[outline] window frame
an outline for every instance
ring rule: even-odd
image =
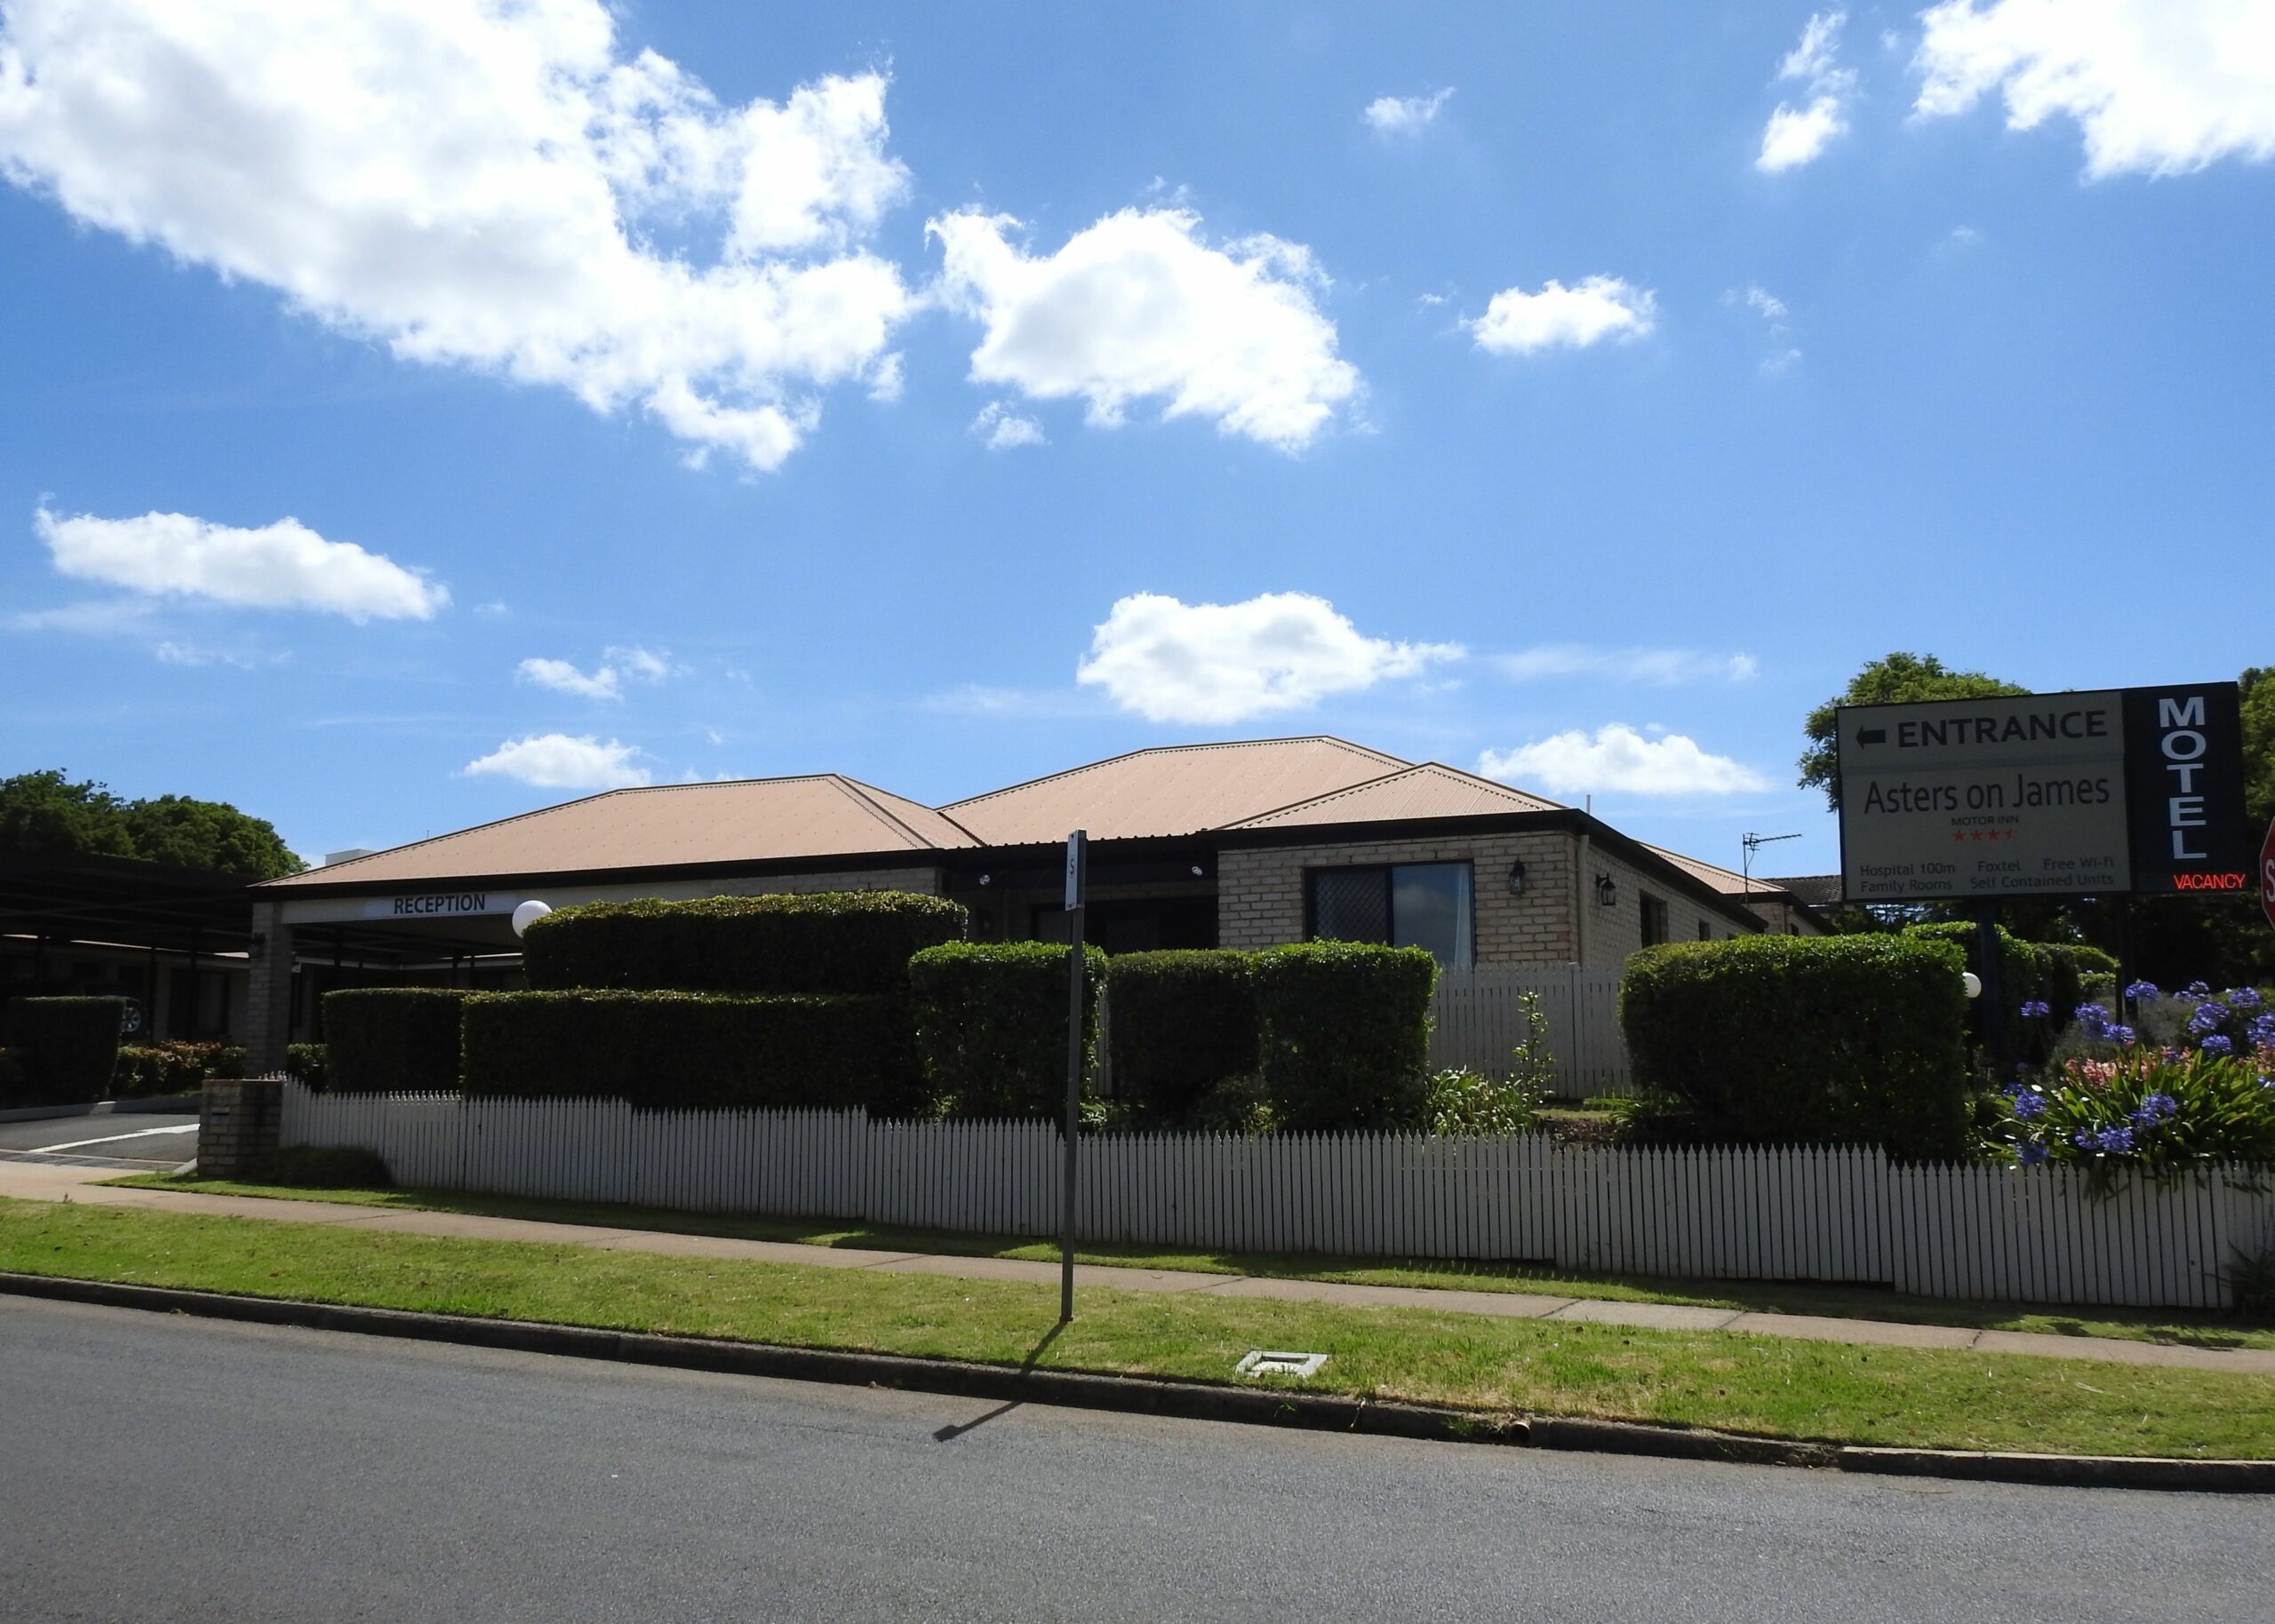
[[[1672,938],[1672,920],[1671,909],[1667,900],[1638,888],[1640,945],[1646,948],[1667,943]]]
[[[1303,940],[1308,942],[1324,939],[1318,935],[1317,876],[1327,874],[1371,873],[1381,876],[1385,893],[1385,913],[1392,939],[1398,932],[1393,871],[1407,868],[1460,868],[1468,872],[1468,941],[1459,943],[1465,961],[1441,968],[1474,968],[1477,965],[1478,889],[1474,858],[1456,858],[1305,865],[1302,871],[1303,897]],[[1388,938],[1378,944],[1393,945]]]

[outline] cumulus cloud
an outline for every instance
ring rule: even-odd
[[[1078,682],[1102,687],[1118,706],[1159,722],[1225,723],[1311,705],[1330,695],[1365,689],[1384,680],[1417,676],[1434,663],[1461,659],[1465,651],[1457,644],[1396,642],[1364,635],[1326,600],[1305,593],[1281,592],[1229,604],[1187,604],[1167,595],[1142,593],[1118,600],[1095,633],[1088,657],[1077,669]]]
[[[1798,44],[1782,60],[1777,77],[1782,81],[1799,81],[1808,85],[1808,100],[1798,105],[1781,101],[1765,125],[1755,164],[1762,172],[1778,172],[1810,163],[1848,128],[1845,108],[1856,88],[1856,73],[1837,65],[1838,37],[1846,21],[1846,12],[1812,14]]]
[[[1783,300],[1758,284],[1751,284],[1737,296],[1740,302],[1767,321],[1774,322],[1781,321],[1788,314],[1788,307]]]
[[[624,696],[624,682],[628,679],[654,682],[662,681],[675,672],[668,657],[642,648],[611,647],[604,651],[602,663],[588,673],[567,661],[547,657],[526,657],[516,668],[516,680],[555,691],[598,701],[619,701]]]
[[[1580,677],[1639,686],[1684,686],[1712,681],[1743,681],[1758,675],[1759,661],[1749,653],[1719,655],[1682,649],[1608,649],[1577,643],[1545,644],[1491,657],[1489,665],[1502,675],[1516,682]]]
[[[1505,752],[1484,752],[1478,768],[1485,776],[1561,794],[1624,792],[1648,796],[1719,795],[1766,789],[1766,779],[1736,760],[1704,751],[1688,736],[1670,733],[1649,738],[1625,724],[1613,723],[1591,735],[1584,729],[1560,733]]]
[[[1417,134],[1435,121],[1454,92],[1449,86],[1424,96],[1399,97],[1384,96],[1372,101],[1362,110],[1362,119],[1375,133],[1391,138]]]
[[[1336,354],[1337,332],[1314,299],[1324,283],[1305,248],[1262,235],[1212,247],[1196,214],[1179,208],[1127,209],[1103,219],[1049,255],[1032,255],[1012,240],[1017,220],[966,211],[933,219],[926,228],[944,247],[943,293],[953,305],[983,322],[986,331],[971,358],[970,376],[978,383],[1010,386],[1036,399],[1082,398],[1093,424],[1118,425],[1134,402],[1159,398],[1164,418],[1199,416],[1220,428],[1290,452],[1307,445],[1360,387],[1357,371]]]
[[[59,572],[74,578],[99,581],[150,596],[193,597],[240,607],[305,609],[336,614],[359,623],[376,618],[429,619],[450,601],[446,587],[355,543],[328,540],[290,516],[259,529],[235,528],[182,514],[154,512],[126,520],[56,514],[43,506],[35,513],[35,527]]]
[[[492,752],[470,762],[461,770],[464,776],[495,776],[511,778],[536,787],[553,789],[607,789],[643,786],[651,783],[651,772],[633,763],[643,752],[613,739],[603,742],[590,735],[576,736],[550,733],[507,741]]]
[[[1607,338],[1630,339],[1648,335],[1656,324],[1656,297],[1650,291],[1634,288],[1622,279],[1596,275],[1569,289],[1553,278],[1536,294],[1513,286],[1493,296],[1483,316],[1465,322],[1480,348],[1504,354],[1529,354],[1556,346],[1585,347]]]
[[[410,361],[466,366],[571,392],[596,411],[643,407],[701,455],[720,448],[762,469],[778,466],[815,423],[815,389],[864,376],[889,384],[888,340],[912,304],[898,270],[860,245],[880,214],[907,190],[906,171],[885,151],[884,80],[875,73],[821,78],[780,101],[728,106],[666,58],[623,51],[603,0],[454,6],[416,0],[10,0],[0,40],[0,173],[53,197],[78,221],[163,248],[180,260],[268,287],[330,327],[379,339]]]
[[[2055,114],[2071,118],[2083,131],[2087,176],[2097,179],[2130,171],[2167,177],[2197,171],[2227,156],[2261,162],[2275,156],[2275,12],[2263,0],[2075,0],[2058,6],[2043,0],[1949,0],[1922,13],[1922,38],[1913,64],[1923,76],[1914,111],[1922,118],[1962,114],[1994,91],[2004,98],[2009,129],[2032,130]]]
[[[992,451],[1048,443],[1040,422],[1018,414],[1005,402],[990,402],[976,417],[970,427]]]

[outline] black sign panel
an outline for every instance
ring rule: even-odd
[[[2246,892],[2252,887],[2253,851],[2246,825],[2239,688],[2231,682],[2123,690],[2127,793],[2133,890],[2145,894],[2211,895]]]

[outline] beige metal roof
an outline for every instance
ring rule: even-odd
[[[949,805],[943,809],[984,842],[1003,846],[1058,841],[1080,827],[1095,840],[1185,835],[1216,828],[1367,782],[1410,765],[1397,758],[1327,736],[1149,748]]]
[[[954,819],[914,802],[834,775],[619,790],[270,881],[267,888],[363,883],[381,886],[489,874],[536,874],[902,852],[970,847],[978,843]]]
[[[1233,829],[1254,829],[1556,810],[1559,804],[1438,763],[1425,763],[1239,821]]]
[[[1737,896],[1751,896],[1766,898],[1776,896],[1783,888],[1776,881],[1759,877],[1748,880],[1744,875],[1668,849],[1644,843],[1647,848],[1710,888],[1725,895]]]

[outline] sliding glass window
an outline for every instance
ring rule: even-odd
[[[1471,864],[1462,862],[1318,869],[1307,871],[1308,935],[1313,939],[1360,941],[1425,947],[1447,968],[1468,968],[1473,963],[1473,875]]]

